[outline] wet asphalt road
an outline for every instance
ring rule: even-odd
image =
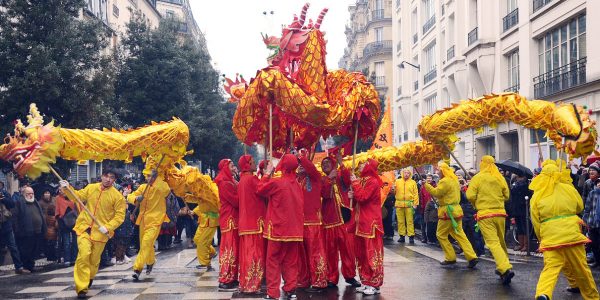
[[[462,261],[451,267],[440,267],[439,262],[443,256],[440,248],[430,245],[425,245],[418,242],[413,246],[399,244],[395,242],[386,241],[384,258],[385,272],[384,284],[379,296],[362,296],[341,282],[336,289],[329,289],[325,292],[317,294],[308,294],[299,290],[298,295],[299,299],[449,299],[533,299],[536,284],[542,265],[542,258],[510,255],[516,275],[509,287],[502,286],[494,272],[494,265],[487,256],[474,270],[466,268],[466,262]],[[237,298],[260,299],[260,296],[246,296],[235,293],[217,292],[217,271],[203,272],[196,270],[195,249],[185,249],[180,246],[169,250],[160,252],[157,256],[158,260],[153,272],[150,276],[143,276],[141,281],[135,283],[131,277],[131,264],[115,266],[101,269],[89,294],[92,299],[108,299],[112,300],[127,299],[228,299]],[[0,299],[55,299],[68,298],[73,299],[75,295],[72,278],[72,268],[59,268],[55,266],[47,266],[38,272],[30,275],[16,275],[5,271],[0,277]],[[561,276],[554,294],[554,299],[581,299],[580,295],[572,295],[565,291],[567,287],[566,280]],[[600,269],[594,271],[596,282],[600,282]],[[212,265],[218,265],[216,258]]]

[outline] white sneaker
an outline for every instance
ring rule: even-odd
[[[116,264],[116,259],[114,256],[111,260],[112,265],[113,264]]]
[[[125,263],[125,261],[123,260],[117,260],[116,263],[117,265],[121,265]]]
[[[355,291],[358,293],[363,293],[364,291],[368,286],[364,285],[361,286],[356,288]]]
[[[373,295],[378,294],[380,293],[379,289],[378,289],[374,287],[368,286],[361,292],[365,295]]]
[[[130,258],[126,255],[125,254],[124,259],[126,263],[130,263],[131,262],[131,258]]]

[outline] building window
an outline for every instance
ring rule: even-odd
[[[534,78],[535,90],[535,97],[540,97],[555,93],[560,91],[580,84],[585,83],[586,47],[586,15],[581,15],[560,26],[546,33],[544,37],[540,38],[538,42],[539,56],[538,54],[539,72],[540,75]]]
[[[434,41],[431,45],[427,46],[427,47],[424,51],[425,60],[424,64],[425,69],[423,70],[427,73],[424,76],[424,85],[436,78],[437,74],[436,73],[436,62],[435,47],[436,45]]]
[[[375,62],[375,86],[385,86],[385,75],[384,77],[385,71],[385,67],[384,62]]]
[[[413,34],[413,44],[416,44],[418,37],[417,29],[418,19],[417,11],[416,9],[412,11],[411,17],[412,15],[411,22],[411,31]]]
[[[423,34],[424,34],[430,30],[435,24],[435,16],[434,1],[432,0],[424,0],[423,4],[424,10],[424,18],[425,22],[423,26]]]
[[[114,3],[113,5],[113,14],[115,17],[119,17],[119,9]]]
[[[175,14],[174,11],[170,10],[166,10],[165,14],[167,19],[174,19]]]
[[[424,99],[424,114],[426,115],[430,115],[437,111],[437,107],[436,103],[437,99],[437,94],[434,94]]]
[[[533,12],[535,12],[543,7],[552,1],[553,0],[533,0]]]
[[[507,92],[518,92],[520,87],[519,86],[520,83],[519,78],[519,52],[520,51],[516,50],[511,52],[506,56],[507,60],[507,64],[508,78],[507,82],[508,84],[508,88],[504,90]]]
[[[375,37],[375,41],[378,42],[384,41],[383,40],[383,27],[376,27],[378,28],[374,28]]]
[[[518,23],[518,15],[517,0],[506,0],[506,5],[507,9],[506,11],[506,15],[503,19],[503,32],[504,32],[513,27]]]
[[[547,142],[546,132],[543,130],[537,129],[539,130],[529,129],[530,133],[530,144],[544,143]],[[537,132],[537,136],[536,138],[536,134]]]

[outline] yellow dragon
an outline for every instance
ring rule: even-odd
[[[196,168],[187,165],[183,159],[188,152],[186,148],[189,141],[189,129],[184,122],[176,118],[168,122],[152,123],[150,125],[134,129],[124,130],[67,129],[55,126],[53,121],[45,124],[35,104],[31,104],[26,126],[18,119],[15,124],[14,135],[6,135],[5,144],[0,145],[0,159],[12,163],[14,171],[21,177],[27,175],[30,179],[35,179],[45,172],[49,172],[50,165],[56,162],[57,157],[69,160],[90,160],[101,161],[106,159],[130,162],[135,156],[140,156],[146,161],[146,169],[153,170],[162,159],[158,172],[162,174],[174,193],[188,202],[206,203],[219,207],[217,188],[209,176],[203,174]]]

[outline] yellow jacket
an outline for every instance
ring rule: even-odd
[[[157,177],[152,186],[145,192],[148,185],[144,184],[140,185],[138,189],[127,196],[127,201],[132,204],[134,204],[137,197],[145,194],[139,206],[139,213],[136,221],[136,225],[144,224],[142,226],[161,226],[163,222],[168,222],[170,221],[166,213],[166,199],[170,192],[170,188],[166,182],[161,177]]]
[[[426,190],[434,197],[438,200],[439,207],[438,210],[438,218],[444,220],[450,220],[449,213],[450,211],[455,219],[462,219],[463,213],[461,206],[459,205],[460,201],[460,186],[457,180],[452,178],[444,177],[438,183],[437,187],[434,187],[427,183],[425,185]]]
[[[126,205],[124,197],[116,188],[112,187],[103,190],[100,182],[88,185],[83,189],[74,192],[92,213],[101,225],[105,227],[109,230],[109,234],[112,238],[115,229],[119,227],[123,222],[125,217]],[[90,238],[92,241],[103,242],[107,242],[109,238],[98,230],[98,224],[94,224],[89,214],[82,209],[74,227],[75,232],[80,235],[91,227]],[[68,190],[65,194],[74,201],[76,201]]]
[[[550,168],[544,167],[542,173],[536,177],[530,186],[535,191],[530,204],[531,216],[531,220],[536,234],[541,241],[539,247],[540,251],[545,251],[565,247],[587,243],[591,241],[582,233],[581,228],[583,221],[576,215],[583,210],[583,202],[581,197],[572,184],[561,182],[560,175],[548,176],[544,174],[547,169],[559,169],[555,166],[551,166]],[[548,185],[544,182],[550,182]]]
[[[195,203],[199,204],[195,207],[193,211],[198,217],[198,226],[202,228],[211,227],[219,227],[219,216],[220,202],[218,202],[216,207],[214,204],[204,201],[200,199],[191,199],[191,196],[188,203]]]
[[[419,195],[417,185],[415,181],[411,179],[405,180],[404,178],[400,178],[395,180],[395,207],[402,208],[408,208],[419,205]]]
[[[481,172],[474,176],[470,182],[466,194],[467,199],[473,204],[477,211],[477,219],[483,219],[496,216],[506,216],[504,202],[508,201],[509,197],[509,191],[505,182],[498,182],[498,178],[488,173]]]

